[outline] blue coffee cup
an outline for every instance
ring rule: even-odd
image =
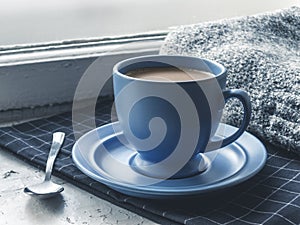
[[[126,139],[126,146],[137,151],[130,163],[137,171],[151,177],[160,178],[181,178],[195,175],[201,171],[200,166],[203,162],[202,153],[219,149],[233,142],[242,135],[249,123],[251,115],[251,106],[249,96],[245,91],[237,89],[225,89],[227,73],[224,66],[214,61],[195,57],[183,56],[152,55],[127,59],[116,64],[113,69],[113,81],[116,111],[120,127]],[[182,81],[164,80],[151,80],[127,76],[128,72],[139,69],[164,68],[178,68],[183,71],[198,70],[210,73],[214,76],[204,79],[195,79],[191,75],[191,79]],[[221,119],[226,101],[231,98],[236,98],[241,101],[244,111],[243,119],[240,127],[235,133],[228,137],[216,139],[215,134]]]

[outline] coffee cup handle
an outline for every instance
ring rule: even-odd
[[[251,104],[249,95],[245,91],[238,89],[229,89],[223,91],[223,95],[224,97],[225,103],[231,98],[236,98],[240,101],[241,101],[244,111],[243,119],[241,125],[237,131],[233,134],[231,136],[224,138],[226,139],[215,141],[210,141],[205,152],[206,152],[218,149],[228,145],[238,139],[243,133],[246,129],[249,124],[251,116]]]

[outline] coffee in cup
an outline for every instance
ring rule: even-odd
[[[132,70],[127,72],[126,75],[134,78],[143,79],[153,81],[169,81],[180,82],[194,80],[199,80],[212,78],[214,76],[213,74],[209,72],[192,69],[185,68],[169,67],[162,67],[164,68],[156,67],[157,68],[153,67],[154,68],[146,67],[148,68],[143,68]]]

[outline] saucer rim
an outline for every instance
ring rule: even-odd
[[[248,132],[244,132],[241,137],[233,143],[236,144],[242,149],[246,156],[249,154],[245,148],[243,147],[243,143],[239,143],[244,139],[251,138],[250,142],[256,141],[255,145],[259,145],[259,148],[256,147],[255,149],[260,149],[260,153],[262,156],[261,160],[256,164],[255,168],[249,168],[249,156],[247,159],[245,164],[238,172],[227,178],[218,182],[207,185],[197,186],[190,187],[185,190],[179,189],[181,190],[163,188],[158,186],[137,186],[133,184],[129,184],[116,180],[108,174],[101,174],[97,171],[91,167],[87,168],[82,164],[88,165],[89,164],[85,158],[82,155],[78,149],[78,143],[83,139],[95,132],[99,133],[99,130],[105,129],[118,123],[118,121],[109,123],[99,127],[88,132],[79,138],[73,146],[72,151],[72,158],[77,168],[78,168],[85,174],[96,181],[101,183],[113,189],[126,194],[133,196],[140,196],[153,198],[173,196],[183,196],[192,195],[215,191],[233,186],[243,182],[249,179],[259,172],[262,169],[266,162],[267,157],[267,153],[265,147],[261,141],[253,135]],[[220,125],[230,128],[232,130],[236,130],[237,128],[233,126],[227,124],[221,123]],[[178,180],[183,180],[187,178],[181,178]],[[113,179],[109,179],[110,176]]]

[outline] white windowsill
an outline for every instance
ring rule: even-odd
[[[71,41],[66,41],[59,43],[53,43],[22,46],[15,46],[0,50],[1,55],[0,60],[0,123],[15,121],[26,119],[31,116],[38,117],[64,111],[69,110],[78,83],[85,71],[92,62],[100,56],[103,63],[99,72],[99,77],[102,74],[111,74],[113,65],[123,59],[140,55],[157,54],[167,32],[154,32],[123,37],[106,38]],[[108,83],[102,91],[101,95],[112,95],[112,83]],[[88,91],[85,98],[89,98]]]

